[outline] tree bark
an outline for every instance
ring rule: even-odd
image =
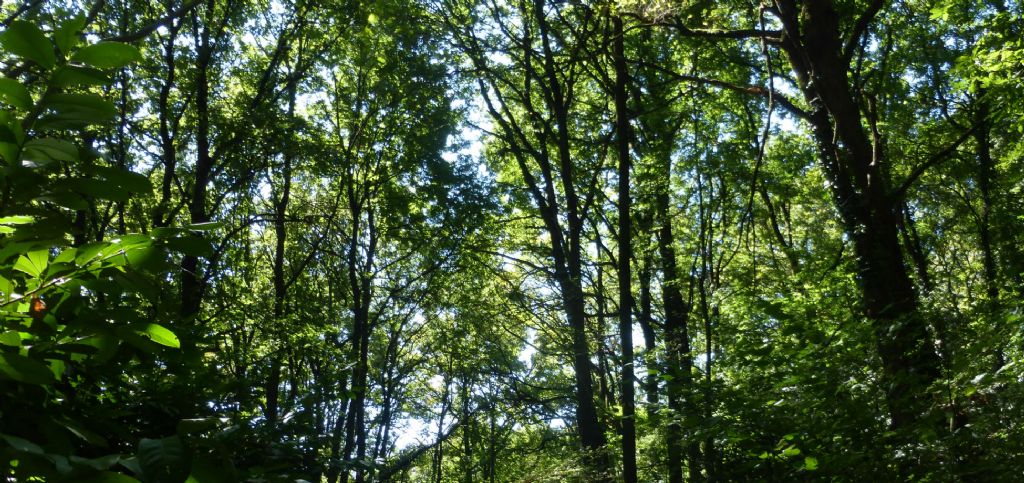
[[[196,130],[196,157],[193,188],[188,205],[191,224],[207,223],[210,219],[206,209],[208,187],[213,167],[213,160],[210,153],[209,81],[208,77],[213,51],[209,25],[205,25],[200,28],[196,72],[195,90],[197,123]],[[203,277],[199,270],[199,260],[197,256],[188,254],[183,257],[181,264],[181,316],[188,319],[195,317],[199,312],[203,296]],[[207,1],[206,10],[208,14],[213,11],[213,1]],[[199,23],[200,16],[194,13],[192,21]]]
[[[622,354],[621,361],[621,385],[623,482],[630,483],[637,482],[634,353],[632,331],[632,295],[631,282],[632,236],[630,178],[631,161],[630,146],[630,135],[627,88],[628,76],[624,50],[624,40],[623,23],[621,17],[615,15],[612,20],[613,26],[613,59],[615,74],[614,99],[615,107],[615,127],[618,162],[618,258],[619,328]]]
[[[847,235],[853,240],[865,313],[872,323],[883,368],[882,379],[893,429],[909,428],[928,419],[931,412],[930,398],[924,397],[926,390],[940,375],[940,362],[919,307],[918,296],[903,258],[899,240],[899,216],[889,187],[883,147],[872,144],[863,128],[860,108],[854,99],[847,74],[849,60],[844,58],[840,36],[839,17],[830,0],[780,0],[778,6],[785,33],[781,42],[800,84],[803,95],[812,108],[809,116],[821,159],[830,182],[834,200],[842,216]]]

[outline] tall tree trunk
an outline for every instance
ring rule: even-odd
[[[693,403],[693,392],[692,359],[689,329],[690,306],[682,294],[682,281],[680,277],[674,245],[674,236],[669,208],[670,204],[669,194],[671,170],[671,161],[667,154],[662,162],[661,175],[655,197],[655,209],[659,226],[657,238],[657,245],[662,265],[663,278],[662,287],[662,300],[665,316],[665,334],[666,356],[669,378],[667,384],[668,404],[672,417],[667,420],[666,442],[667,448],[667,464],[669,472],[669,483],[679,483],[683,482],[684,440],[680,426],[680,419],[696,417],[696,408]],[[693,440],[686,445],[687,466],[692,479],[696,479],[702,459],[698,443]]]
[[[274,291],[273,318],[275,327],[271,329],[271,333],[278,333],[284,317],[287,289],[285,270],[285,254],[287,234],[286,216],[291,194],[292,176],[293,150],[286,146],[282,155],[281,183],[280,192],[276,198],[274,205],[275,216],[274,221],[275,244],[272,279]],[[271,376],[268,381],[266,409],[265,414],[268,426],[272,428],[276,426],[278,418],[279,398],[279,386],[281,377],[282,363],[280,355],[275,355],[271,360]],[[288,101],[287,118],[289,122],[294,115],[296,93],[296,82],[291,82],[288,87]]]
[[[643,262],[638,274],[640,289],[638,319],[644,338],[644,361],[646,372],[644,380],[644,388],[647,410],[653,427],[658,425],[659,399],[658,369],[659,365],[656,353],[657,345],[657,336],[655,331],[652,310],[651,280],[652,276],[651,267],[652,262],[650,253],[645,252]]]
[[[806,100],[812,107],[810,119],[825,171],[830,181],[835,202],[841,213],[847,234],[853,241],[865,313],[872,323],[883,368],[882,379],[893,429],[909,428],[931,417],[931,400],[925,396],[926,389],[940,377],[940,361],[928,333],[927,324],[919,309],[918,296],[903,258],[899,240],[899,218],[896,201],[888,186],[883,147],[870,141],[862,126],[861,111],[853,96],[847,73],[849,64],[843,53],[838,15],[829,0],[780,0],[779,12],[785,32],[782,42]]]
[[[209,215],[206,208],[208,187],[213,166],[213,160],[210,153],[209,81],[208,77],[210,64],[212,60],[213,48],[211,41],[210,26],[206,25],[201,27],[196,67],[195,91],[197,124],[196,129],[196,157],[193,189],[189,203],[190,221],[194,224],[209,222]],[[203,295],[203,277],[199,270],[199,261],[196,255],[184,255],[181,264],[181,315],[187,319],[194,317],[199,313]],[[209,0],[206,4],[206,12],[212,16],[213,2]],[[192,21],[200,23],[200,16],[196,13]]]
[[[343,460],[343,452],[342,441],[345,435],[346,424],[348,419],[347,400],[339,405],[338,414],[334,422],[331,434],[329,453],[330,455],[328,468],[326,472],[326,478],[328,483],[337,483],[342,472],[341,468],[341,464]],[[339,384],[340,393],[344,394],[347,389],[347,377],[343,376]]]
[[[474,472],[472,441],[472,424],[470,412],[470,384],[468,375],[464,375],[463,379],[461,395],[461,426],[463,451],[462,464],[464,472],[463,477],[463,483],[472,483]]]
[[[176,125],[172,120],[177,118],[172,111],[170,100],[171,90],[175,87],[176,77],[175,42],[181,26],[180,20],[169,24],[167,39],[164,45],[164,62],[165,72],[158,99],[159,132],[161,155],[163,170],[160,188],[160,197],[153,214],[153,227],[168,227],[174,217],[169,211],[172,195],[172,189],[177,163],[177,156],[175,143]]]
[[[611,477],[611,464],[605,452],[606,438],[598,418],[594,398],[593,377],[583,289],[581,240],[586,209],[580,207],[580,194],[576,185],[576,167],[572,160],[569,111],[572,104],[572,85],[566,85],[563,66],[556,65],[553,43],[562,47],[560,36],[552,43],[547,17],[549,4],[544,0],[535,0],[531,3],[520,4],[521,14],[534,21],[523,22],[526,43],[517,38],[509,39],[522,48],[525,65],[525,91],[518,92],[496,78],[496,72],[488,66],[489,58],[471,39],[468,54],[485,75],[480,81],[481,94],[493,119],[501,126],[505,141],[515,148],[512,153],[549,234],[554,268],[551,279],[558,287],[563,308],[570,331],[576,405],[576,422],[589,480],[608,481]],[[538,94],[553,122],[533,132],[539,138],[535,149],[515,118],[505,107],[508,100],[503,93],[512,92],[516,102],[534,111],[534,97]],[[531,161],[541,170],[539,179],[532,168]],[[501,97],[502,110],[498,108],[493,96]],[[534,45],[538,39],[540,50],[537,54]],[[463,32],[470,37],[476,36],[473,32]],[[561,187],[561,197],[557,193],[556,186]]]
[[[348,418],[346,426],[346,442],[343,454],[344,462],[351,462],[353,450],[357,460],[362,461],[366,455],[366,444],[365,405],[368,389],[368,349],[370,338],[369,308],[372,298],[373,285],[370,274],[373,269],[377,244],[376,222],[373,209],[363,205],[368,199],[369,187],[364,185],[357,190],[354,171],[350,171],[348,193],[350,214],[353,220],[350,235],[347,260],[349,281],[352,292],[353,331],[352,336],[352,358],[355,363],[352,379]],[[356,468],[355,482],[361,483],[366,479],[365,470],[361,465]],[[344,471],[341,476],[341,482],[348,482],[348,472]],[[362,249],[363,257],[358,256]]]
[[[632,239],[630,177],[631,161],[630,146],[630,136],[627,89],[628,76],[624,50],[624,38],[622,17],[616,16],[612,18],[613,28],[613,59],[615,74],[614,98],[616,119],[615,126],[618,161],[618,254],[619,328],[622,354],[621,363],[621,385],[623,482],[632,483],[637,482],[634,353],[632,331],[632,297],[631,280]]]
[[[990,304],[997,307],[999,299],[999,293],[997,265],[993,244],[990,219],[993,209],[992,187],[995,174],[995,167],[991,152],[989,108],[986,92],[982,89],[978,94],[979,98],[976,103],[974,124],[976,128],[974,132],[976,154],[978,165],[978,187],[981,197],[982,206],[979,216],[979,235],[983,258],[984,277],[986,293]]]
[[[614,403],[614,395],[609,383],[608,373],[609,373],[607,352],[605,340],[607,336],[606,331],[606,318],[608,309],[605,294],[604,274],[605,272],[601,257],[601,233],[594,233],[597,246],[598,257],[596,265],[596,297],[597,315],[597,333],[598,345],[597,349],[598,367],[598,386],[600,401],[604,408],[610,408]]]

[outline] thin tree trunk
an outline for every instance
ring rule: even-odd
[[[461,425],[463,450],[463,459],[462,464],[464,472],[463,477],[463,483],[472,483],[473,479],[474,471],[471,428],[472,424],[470,412],[470,384],[467,375],[463,379],[461,399],[462,397],[461,417],[462,427]]]
[[[669,209],[669,183],[671,172],[671,160],[666,156],[662,162],[661,177],[655,198],[655,206],[659,227],[657,239],[658,250],[662,263],[663,280],[662,287],[662,302],[665,314],[665,333],[666,357],[669,378],[667,383],[668,403],[672,416],[667,422],[666,440],[669,483],[679,483],[683,481],[684,440],[680,427],[680,419],[696,417],[692,394],[692,358],[688,324],[691,308],[682,295],[680,276],[673,242],[674,236]],[[694,441],[687,445],[686,458],[692,480],[698,475],[701,457],[698,443]]]
[[[209,82],[208,77],[213,50],[210,37],[210,26],[203,26],[200,31],[196,70],[195,90],[197,123],[196,128],[196,156],[193,191],[189,203],[190,221],[194,224],[209,222],[206,205],[207,201],[207,192],[213,166],[213,160],[210,154]],[[199,270],[198,256],[193,255],[184,255],[181,264],[182,277],[181,288],[181,315],[187,319],[195,317],[199,313],[203,296],[203,278]],[[213,10],[213,1],[208,1],[205,8],[208,13]],[[193,22],[199,22],[199,15],[194,15]]]
[[[293,151],[286,146],[282,154],[283,162],[281,173],[282,178],[280,192],[274,204],[275,212],[274,224],[275,244],[272,279],[274,291],[273,320],[278,326],[283,323],[282,319],[284,314],[287,294],[287,289],[285,271],[285,252],[287,236],[286,216],[291,194]],[[271,376],[268,382],[266,408],[265,415],[268,426],[272,428],[276,426],[279,414],[279,389],[282,366],[280,355],[271,358]],[[296,85],[293,81],[288,87],[288,101],[287,118],[290,120],[294,114],[296,94]],[[277,327],[271,332],[278,332]]]
[[[159,131],[161,154],[161,160],[163,164],[163,170],[160,188],[160,196],[157,206],[154,210],[153,227],[167,227],[175,216],[168,212],[172,196],[172,188],[177,162],[177,158],[174,133],[176,129],[172,130],[172,123],[171,119],[174,115],[170,103],[170,95],[176,81],[175,42],[181,26],[181,22],[172,22],[169,27],[164,55],[165,77],[161,87],[158,99]]]
[[[645,253],[643,262],[638,274],[638,280],[640,284],[640,289],[638,321],[644,336],[644,355],[646,374],[644,381],[644,388],[648,414],[652,421],[651,425],[656,427],[658,423],[659,401],[658,362],[656,354],[657,340],[652,316],[651,281],[652,276],[651,269],[652,260],[649,253]]]
[[[993,306],[998,306],[999,296],[997,265],[993,244],[990,219],[993,209],[992,185],[995,174],[995,167],[991,152],[990,128],[988,100],[985,98],[986,92],[982,89],[978,94],[979,98],[976,104],[974,123],[976,127],[974,134],[976,146],[976,155],[978,163],[978,186],[981,197],[982,206],[979,223],[979,235],[983,257],[984,277],[987,297]]]

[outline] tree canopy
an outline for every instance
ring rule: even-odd
[[[182,482],[551,481],[1012,481],[1024,471],[1024,5],[1014,0],[768,0],[756,1],[352,0],[28,0],[0,5],[0,469],[4,481]]]

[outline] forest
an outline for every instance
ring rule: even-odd
[[[20,0],[0,3],[0,476],[4,482],[422,482],[1019,481],[1024,466],[1024,3],[1010,0]]]

